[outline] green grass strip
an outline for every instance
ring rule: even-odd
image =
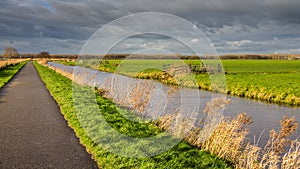
[[[28,62],[26,61],[13,65],[10,65],[0,70],[0,89],[5,85],[13,78],[15,74],[17,74],[22,67]]]
[[[183,141],[168,151],[159,155],[147,158],[136,158],[122,157],[115,154],[111,153],[92,141],[85,132],[76,116],[73,103],[72,90],[72,81],[50,69],[41,65],[34,63],[42,79],[45,83],[48,89],[61,108],[61,111],[71,128],[73,128],[81,143],[86,147],[88,152],[90,152],[98,164],[100,168],[180,168],[232,168],[232,166],[227,162],[209,153],[194,147]],[[159,133],[163,131],[152,123],[140,123],[129,120],[123,117],[124,113],[134,116],[132,113],[117,106],[111,101],[96,94],[96,99],[102,114],[109,124],[118,131],[123,134],[134,137],[147,137],[155,135]],[[82,94],[82,98],[84,98],[85,94]],[[81,88],[83,86],[75,86]],[[93,127],[97,129],[97,126]]]

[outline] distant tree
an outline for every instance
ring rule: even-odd
[[[48,52],[42,51],[44,52],[40,52],[38,56],[40,58],[50,58],[50,54]]]
[[[9,47],[5,48],[3,55],[4,57],[9,58],[15,58],[19,57],[19,53],[18,53],[17,49],[16,49],[13,47]]]

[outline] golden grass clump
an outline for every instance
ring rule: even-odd
[[[142,83],[137,83],[130,92],[129,97],[129,101],[132,105],[132,108],[140,114],[144,112],[145,112],[146,107],[149,103],[150,101],[151,93],[153,92],[154,86],[152,83],[146,83],[140,82]]]
[[[196,132],[185,139],[191,144],[215,154],[219,157],[227,160],[233,163],[236,168],[244,168],[248,169],[263,168],[261,169],[268,168],[272,169],[283,168],[295,169],[300,168],[300,164],[299,160],[300,156],[300,142],[297,140],[290,140],[287,138],[294,133],[298,125],[294,117],[290,118],[285,117],[280,122],[281,127],[278,132],[271,130],[269,139],[266,145],[262,148],[255,145],[251,145],[246,137],[249,132],[249,126],[252,124],[251,117],[245,113],[241,113],[232,119],[228,117],[223,117],[220,122],[211,135],[206,141],[202,143],[196,140],[201,136],[201,129],[195,130]],[[217,107],[221,104],[216,104],[216,100],[212,104],[207,104],[206,113],[217,113],[213,111],[221,109]],[[286,152],[288,147],[290,147],[290,151]]]
[[[221,158],[228,160],[234,163],[238,161],[243,152],[241,149],[247,145],[246,135],[248,134],[249,130],[249,126],[252,122],[250,116],[246,115],[246,113],[242,113],[231,119],[228,117],[224,117],[221,113],[225,106],[230,102],[223,99],[215,99],[208,103],[203,112],[207,114],[206,118],[201,120],[200,122],[202,127],[192,126],[190,132],[186,135],[184,139],[191,144],[200,148],[208,151],[216,155]],[[160,123],[164,129],[171,123],[173,117],[169,117],[165,118],[162,118]],[[182,126],[186,126],[188,124],[182,124]]]
[[[282,157],[282,161],[281,168],[284,169],[293,169],[300,168],[300,142],[299,140],[295,140],[291,142],[291,146],[288,152],[284,154],[283,159]]]
[[[157,125],[161,128],[167,131],[173,136],[177,138],[183,138],[187,136],[194,127],[192,119],[190,119],[184,116],[185,115],[181,113],[179,109],[177,109],[175,113],[170,115],[165,115],[158,118]]]
[[[285,152],[287,147],[293,147],[293,143],[298,142],[297,139],[293,141],[287,138],[293,134],[298,126],[298,123],[296,122],[294,117],[290,118],[284,117],[284,119],[280,121],[281,128],[277,133],[275,130],[271,130],[269,139],[267,143],[262,151],[262,157],[260,161],[260,167],[265,168],[275,168],[273,169],[279,168],[280,164],[285,166],[292,166],[294,165],[290,165],[288,158],[282,158],[285,157],[290,157],[293,153],[299,154],[298,150],[296,148],[296,151],[292,149],[292,150],[286,153]],[[299,165],[298,168],[300,167]]]
[[[7,60],[4,60],[0,61],[0,69],[2,69],[6,67],[6,66],[13,65],[17,64],[26,60],[29,60],[27,59],[11,59]]]
[[[194,126],[191,127],[190,119],[182,118],[182,114],[178,113],[162,117],[161,117],[158,124],[164,129],[168,131],[173,135],[177,137],[179,136],[183,136],[182,133],[186,134],[186,130],[190,130],[188,134],[183,138],[191,144],[218,156],[220,158],[230,161],[236,168],[251,169],[266,169],[264,168],[275,169],[283,168],[286,169],[296,169],[300,168],[300,144],[299,140],[290,140],[287,138],[294,133],[298,125],[294,117],[290,118],[285,117],[280,122],[281,127],[278,132],[271,130],[269,139],[266,145],[262,148],[257,146],[256,144],[252,145],[246,137],[249,132],[249,127],[252,123],[251,116],[249,116],[245,113],[239,113],[235,118],[223,117],[218,121],[219,111],[223,109],[224,103],[221,99],[217,99],[207,104],[204,112],[208,114],[207,119],[209,123],[205,123],[205,121],[199,122],[205,124],[202,128]],[[172,128],[174,121],[183,122],[180,124],[177,123],[175,128]],[[176,129],[180,131],[175,132]],[[290,147],[289,151],[286,150]]]
[[[240,156],[241,156],[241,148],[246,144],[246,140],[245,140],[247,133],[248,135],[249,130],[247,126],[251,124],[252,123],[251,118],[251,117],[246,115],[246,113],[242,113],[230,121],[228,118],[223,118],[210,137],[202,144],[200,144],[196,145],[200,147],[203,149],[211,152],[212,153],[217,155],[218,157],[226,159],[234,163],[238,161]]]
[[[44,58],[43,58],[39,58],[37,61],[38,63],[44,66],[49,66],[47,65],[48,59]]]

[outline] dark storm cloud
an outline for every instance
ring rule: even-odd
[[[192,22],[194,21],[207,25],[205,26],[220,27],[224,25],[232,25],[237,23],[241,23],[250,26],[257,26],[260,22],[264,22],[274,20],[279,23],[283,22],[284,23],[289,22],[294,23],[300,21],[299,16],[300,14],[298,8],[300,5],[300,1],[296,0],[288,0],[284,1],[276,0],[253,0],[249,1],[233,0],[187,0],[183,1],[179,0],[171,1],[157,1],[157,3],[140,0],[123,0],[123,9],[132,12],[152,11],[161,12],[165,12],[180,16],[185,18]]]
[[[299,51],[300,42],[296,41],[300,38],[300,14],[299,10],[300,0],[254,0],[250,1],[232,0],[163,0],[165,1],[154,0],[150,1],[146,0],[83,0],[79,1],[69,0],[2,0],[0,3],[0,51],[7,46],[14,45],[21,51],[26,52],[38,52],[44,48],[57,53],[78,53],[84,43],[93,33],[104,25],[118,18],[132,13],[141,12],[160,12],[169,13],[186,19],[194,24],[206,34],[218,51],[222,53],[255,52],[281,52],[292,52]],[[147,35],[135,37],[136,39],[157,40],[161,39],[161,43],[171,44],[166,42],[167,38],[163,36],[152,36]],[[127,44],[131,49],[134,51],[133,44]],[[121,28],[114,31],[125,31]],[[141,40],[144,45],[146,41]],[[126,30],[131,29],[127,27]]]
[[[5,46],[10,46],[9,41],[16,41],[31,42],[29,48],[32,49],[33,43],[32,41],[36,41],[36,38],[42,38],[46,41],[38,40],[42,43],[47,43],[49,38],[52,38],[60,40],[72,39],[81,41],[80,46],[82,46],[85,40],[93,33],[103,25],[121,16],[120,12],[113,6],[104,2],[96,1],[79,2],[69,1],[46,1],[42,2],[39,0],[27,0],[23,1],[19,0],[5,0],[0,2],[0,38],[2,42],[0,48],[2,51]],[[37,52],[41,49],[37,48],[29,52]],[[65,41],[66,44],[74,42],[69,41]],[[72,43],[68,46],[73,48]],[[75,50],[72,52],[76,53],[79,51]],[[70,51],[66,47],[66,51]]]
[[[48,6],[43,6],[39,4],[35,4],[34,2],[26,4],[19,3],[18,1],[3,1],[0,7],[1,32],[7,36],[18,36],[23,37],[40,36],[40,32],[43,32],[43,36],[47,37],[66,38],[77,38],[75,37],[84,38],[81,36],[85,36],[84,27],[98,27],[102,24],[104,24],[118,17],[114,15],[111,11],[113,11],[113,7],[102,4],[97,4],[97,3],[93,5],[88,3],[78,3],[52,1],[48,1]],[[107,8],[110,7],[111,9]]]

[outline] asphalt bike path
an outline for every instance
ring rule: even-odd
[[[13,168],[24,169],[44,168],[67,169],[86,169],[97,168],[96,163],[91,159],[91,155],[87,153],[85,149],[79,142],[72,129],[68,127],[67,123],[60,112],[59,108],[52,96],[49,93],[33,65],[30,61],[19,72],[0,92],[0,169],[9,169]]]

